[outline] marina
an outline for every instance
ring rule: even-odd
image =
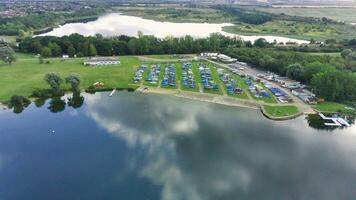
[[[323,113],[319,113],[319,115],[322,119],[326,121],[331,121],[329,122],[325,122],[324,125],[329,126],[344,126],[348,127],[352,126],[347,122],[347,120],[338,116],[326,117]]]
[[[194,80],[194,75],[192,69],[192,63],[183,63],[182,66],[182,80],[184,88],[186,88],[195,89],[196,85],[195,78]]]
[[[165,87],[175,87],[176,85],[176,70],[174,64],[167,64],[165,68],[165,72],[164,77],[161,83],[162,86]]]
[[[212,73],[210,68],[205,64],[201,64],[200,66],[199,64],[199,70],[201,78],[201,82],[206,90],[211,90],[218,91],[219,89],[218,85],[214,80],[212,76]]]

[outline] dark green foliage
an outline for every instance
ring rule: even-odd
[[[227,6],[223,6],[219,5],[221,6],[216,6],[215,8],[225,13],[234,17],[235,17],[236,21],[238,22],[242,22],[250,24],[262,24],[272,20],[272,14],[262,12],[254,10],[248,10],[237,7]]]
[[[39,108],[43,106],[45,104],[46,100],[43,98],[39,98],[35,100],[34,103],[37,108]]]
[[[46,47],[44,47],[41,51],[41,56],[45,58],[52,57],[52,52],[50,48]]]
[[[13,108],[13,112],[16,113],[21,113],[24,109],[25,108],[31,103],[29,99],[25,97],[16,95],[15,95],[13,96],[12,96],[9,103],[9,107],[12,108]]]
[[[297,80],[301,80],[299,81],[305,82],[305,69],[301,64],[297,63],[289,65],[286,71],[286,75],[291,78]]]
[[[85,89],[85,92],[92,94],[95,94],[96,90],[95,86],[91,85],[89,86]]]
[[[50,98],[52,95],[52,91],[50,90],[40,89],[38,89],[34,91],[31,96],[34,97],[44,99]]]
[[[79,57],[84,56],[93,56],[97,55],[101,56],[124,55],[130,55],[161,54],[175,54],[196,53],[204,51],[217,51],[231,47],[239,47],[245,44],[238,38],[230,38],[217,33],[209,35],[211,37],[195,39],[191,36],[187,36],[178,38],[169,37],[162,39],[147,35],[141,35],[137,38],[135,37],[121,36],[109,38],[103,38],[101,35],[85,37],[78,34],[73,34],[69,36],[58,37],[48,36],[43,37],[27,38],[22,41],[19,46],[21,52],[30,53],[35,53],[42,52],[42,57],[59,56],[62,54],[67,54],[71,56],[75,54]],[[61,49],[61,53],[57,52],[59,51],[58,45]],[[268,45],[264,43],[263,45]]]
[[[0,47],[0,60],[1,60],[9,64],[10,64],[16,60],[16,58],[14,50],[10,47],[4,46],[6,47]]]
[[[35,13],[31,13],[25,16],[10,18],[4,18],[0,17],[0,35],[20,35],[24,32],[35,30],[33,34],[40,34],[44,32],[47,32],[53,28],[50,28],[59,24],[78,22],[85,22],[89,21],[96,20],[98,15],[104,12],[104,8],[95,8],[93,9],[83,9],[73,12],[51,12]]]
[[[49,107],[47,108],[51,111],[49,112],[56,113],[61,112],[65,109],[66,103],[66,102],[59,97],[54,97],[54,99],[53,97],[49,103]]]
[[[79,94],[81,93],[73,93],[72,97],[70,98],[68,98],[68,106],[75,108],[79,108],[83,105],[84,101],[84,97]]]
[[[79,74],[74,74],[74,73],[65,78],[66,83],[69,83],[71,86],[72,91],[75,92],[79,92],[79,88],[80,84],[81,81],[80,76]]]
[[[55,73],[49,73],[45,75],[44,79],[50,86],[51,87],[54,94],[60,94],[61,92],[60,86],[63,81],[60,77],[60,76]]]

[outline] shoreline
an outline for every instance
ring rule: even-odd
[[[163,89],[159,88],[143,87],[145,88],[140,87],[135,91],[141,93],[152,94],[171,95],[175,97],[188,99],[198,101],[211,103],[228,106],[233,107],[247,108],[251,109],[260,110],[262,115],[269,119],[279,121],[294,119],[300,116],[306,114],[300,111],[297,113],[292,115],[277,117],[272,116],[266,112],[262,105],[265,105],[256,101],[238,99],[233,97],[225,96],[213,95],[215,94],[202,93],[186,91],[181,91],[174,89]]]
[[[276,117],[272,116],[265,111],[263,105],[269,105],[257,101],[240,99],[232,97],[199,92],[183,91],[177,89],[161,88],[150,87],[142,86],[133,91],[143,94],[149,94],[170,95],[179,98],[183,98],[198,101],[216,104],[233,107],[247,108],[251,109],[260,110],[262,115],[269,119],[279,121],[288,120],[296,118],[300,116],[308,113],[299,112],[295,114],[286,116]],[[10,108],[4,103],[0,101],[0,108],[4,111]],[[30,98],[32,104],[36,98]],[[70,94],[72,92],[66,92],[66,94]],[[99,92],[108,92],[106,91],[96,91]]]

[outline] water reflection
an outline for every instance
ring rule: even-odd
[[[53,97],[48,100],[49,101],[49,105],[47,108],[50,112],[55,113],[61,112],[65,110],[66,106],[67,105],[75,109],[80,108],[84,103],[84,96],[83,96],[79,93],[73,93],[73,94],[62,96],[57,97]],[[8,106],[9,109],[13,109],[13,113],[18,114],[22,113],[30,104],[31,103],[27,103],[23,104],[13,105]],[[37,108],[41,108],[42,106],[46,104],[47,99],[39,98],[35,100],[34,99],[34,104]]]
[[[50,112],[54,113],[61,112],[65,109],[66,103],[63,99],[60,98],[62,97],[55,97],[50,100],[48,110],[50,110]]]
[[[153,35],[159,38],[163,38],[168,36],[181,37],[186,35],[190,35],[197,38],[207,37],[212,33],[220,33],[226,36],[234,37],[235,36],[241,37],[243,40],[252,42],[259,38],[264,38],[269,42],[277,41],[279,43],[293,42],[301,44],[305,43],[309,43],[309,41],[276,36],[257,35],[247,36],[233,34],[222,31],[222,28],[226,26],[231,26],[234,24],[226,23],[217,24],[203,23],[182,23],[162,22],[145,19],[138,17],[122,15],[117,13],[111,13],[98,18],[98,20],[86,23],[72,23],[64,25],[54,29],[53,31],[40,35],[43,36],[55,36],[59,37],[76,33],[87,36],[92,36],[99,33],[105,36],[115,36],[120,35],[137,36],[138,31],[142,31],[146,35]]]
[[[73,93],[72,97],[69,97],[67,100],[69,101],[67,102],[68,106],[75,108],[79,108],[83,105],[84,101],[84,97],[79,94],[81,93]]]
[[[309,127],[311,127],[315,129],[320,130],[332,131],[338,129],[344,129],[349,127],[341,126],[326,126],[324,123],[326,122],[317,114],[310,114],[305,117],[308,123]],[[351,116],[348,116],[348,120],[347,120],[350,125],[354,125],[355,123],[355,118]]]
[[[326,135],[311,129],[303,118],[281,122],[270,121],[261,116],[258,111],[246,109],[232,109],[228,107],[161,96],[148,96],[133,94],[134,98],[130,95],[120,95],[119,97],[107,98],[100,93],[87,99],[87,115],[110,133],[125,141],[132,148],[145,148],[145,154],[144,158],[132,156],[130,160],[132,170],[141,176],[148,178],[154,183],[162,186],[161,198],[166,199],[261,199],[267,200],[290,199],[321,199],[325,200],[346,199],[351,199],[356,196],[356,164],[353,158],[356,152],[355,132],[355,127],[337,131],[340,134]]]

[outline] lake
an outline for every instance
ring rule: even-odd
[[[311,121],[304,116],[290,121],[272,121],[262,116],[259,110],[230,107],[168,96],[119,91],[112,97],[108,97],[108,93],[84,94],[71,100],[70,107],[59,99],[33,103],[20,114],[15,114],[10,110],[0,110],[0,200],[77,199],[93,200],[102,199],[108,200],[125,199],[155,199],[169,200],[202,199],[207,200],[226,199],[283,200],[287,199],[304,200],[318,200],[353,199],[356,195],[356,126],[344,129],[326,130],[309,127]]]
[[[95,21],[84,23],[70,23],[59,27],[47,33],[39,35],[43,37],[47,35],[59,37],[76,33],[87,36],[92,36],[99,33],[105,36],[115,36],[120,35],[137,36],[138,31],[142,31],[146,35],[153,35],[157,37],[162,38],[169,36],[182,37],[180,36],[190,35],[196,38],[208,37],[212,33],[220,33],[226,36],[238,36],[247,41],[253,41],[259,38],[263,38],[272,43],[275,39],[278,43],[283,42],[309,43],[309,41],[287,38],[288,37],[268,36],[247,36],[231,34],[223,31],[221,27],[227,26],[231,26],[234,24],[226,23],[217,24],[203,23],[184,23],[162,22],[141,18],[139,17],[123,15],[118,13],[110,13],[100,17]]]

